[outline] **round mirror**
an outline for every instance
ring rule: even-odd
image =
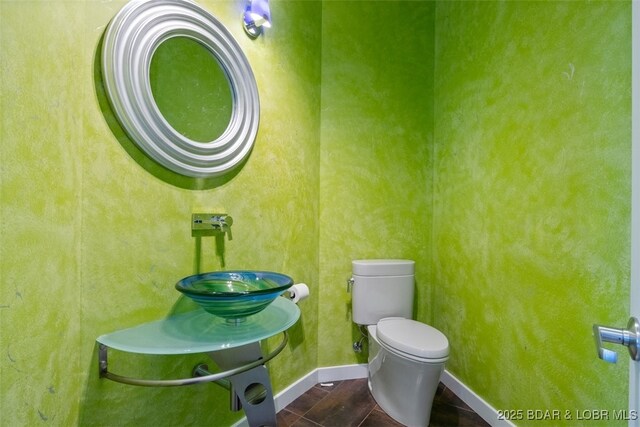
[[[231,120],[233,100],[230,84],[225,71],[213,54],[201,44],[188,37],[173,37],[159,45],[152,56],[149,73],[152,94],[159,111],[174,129],[187,138],[200,142],[212,141],[220,137],[226,130]]]
[[[251,151],[257,133],[259,118],[259,101],[256,82],[250,66],[240,47],[225,27],[210,14],[196,4],[186,0],[157,0],[151,1],[133,0],[126,4],[110,22],[104,37],[102,56],[102,68],[105,91],[118,120],[134,143],[150,157],[174,172],[191,177],[210,177],[222,175],[241,164]],[[178,57],[171,58],[172,51],[184,48],[190,61],[186,67],[191,69],[185,74],[178,68],[186,66]],[[189,86],[190,94],[198,93],[197,100],[184,93],[177,97],[173,92]],[[214,92],[207,91],[190,86],[194,84],[203,85]],[[205,76],[213,68],[218,77]]]

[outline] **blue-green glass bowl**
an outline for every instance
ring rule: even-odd
[[[228,319],[241,319],[259,312],[265,308],[277,297],[294,284],[291,277],[278,273],[262,271],[219,271],[189,276],[181,280],[175,285],[176,289],[199,304],[204,310],[214,315]]]

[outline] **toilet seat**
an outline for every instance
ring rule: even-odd
[[[426,324],[414,320],[403,318],[394,317],[381,319],[377,324],[376,331],[377,337],[381,345],[390,351],[407,358],[418,361],[431,363],[444,361],[448,359],[449,351],[449,345],[446,336],[438,330]]]

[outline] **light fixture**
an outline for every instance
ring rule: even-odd
[[[246,33],[252,38],[256,38],[263,32],[263,28],[271,28],[271,15],[268,0],[247,0],[247,1],[243,17],[243,25]]]

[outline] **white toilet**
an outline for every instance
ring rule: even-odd
[[[377,260],[352,260],[353,285],[352,304],[352,319],[357,324],[367,326],[369,341],[368,365],[369,369],[369,389],[380,407],[395,420],[409,427],[428,427],[433,400],[449,353],[449,342],[443,333],[428,325],[411,319],[413,314],[415,262],[410,260],[381,259]]]

